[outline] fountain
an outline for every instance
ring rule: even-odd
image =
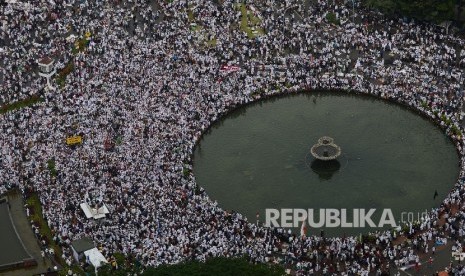
[[[317,144],[313,145],[310,151],[313,157],[319,160],[323,161],[327,161],[334,160],[341,155],[341,148],[337,145],[334,143],[334,139],[330,137],[326,136],[324,136],[319,139]]]

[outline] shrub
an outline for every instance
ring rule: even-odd
[[[326,14],[326,18],[328,22],[332,24],[339,25],[340,23],[339,19],[337,19],[336,14],[331,12],[330,12]]]

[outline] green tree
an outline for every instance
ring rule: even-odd
[[[447,21],[454,20],[456,4],[456,0],[362,0],[363,4],[368,7],[373,8],[392,16],[405,16],[405,17],[428,21],[438,24]]]
[[[227,276],[235,276],[240,275],[249,276],[281,276],[285,274],[283,266],[263,264],[251,264],[244,258],[235,258],[233,259],[221,257],[209,259],[204,263],[195,261],[191,261],[175,265],[165,265],[155,268],[149,268],[144,272],[143,276],[213,276],[222,275]]]

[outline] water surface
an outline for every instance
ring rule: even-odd
[[[391,208],[397,221],[401,220],[401,212],[411,212],[415,214],[439,205],[453,186],[458,176],[458,157],[455,148],[447,136],[436,126],[428,120],[401,106],[371,97],[350,95],[332,92],[314,92],[269,99],[239,108],[215,124],[203,137],[194,152],[194,171],[198,185],[204,187],[211,198],[217,201],[222,208],[242,213],[251,221],[255,222],[257,212],[263,222],[266,208],[311,208],[317,210],[324,208],[348,209],[350,215],[353,208],[376,208],[380,214],[383,208]],[[311,167],[312,158],[308,154],[311,147],[322,136],[331,136],[342,149],[342,155],[338,159],[340,167],[335,173],[317,174]],[[328,235],[357,234],[375,229],[361,229],[331,228],[324,231]],[[321,229],[309,229],[309,234],[319,234]],[[436,190],[439,196],[433,199]]]

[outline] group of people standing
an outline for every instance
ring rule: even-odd
[[[133,256],[146,266],[177,263],[188,259],[203,260],[210,257],[247,255],[255,262],[280,262],[300,274],[325,273],[361,274],[388,272],[394,266],[403,266],[417,261],[437,239],[451,239],[461,247],[465,214],[463,205],[465,165],[462,128],[463,82],[461,62],[465,57],[463,49],[465,41],[436,26],[388,18],[363,8],[360,4],[341,1],[303,0],[272,1],[204,0],[146,1],[56,0],[24,2],[18,0],[5,3],[0,8],[1,85],[0,101],[3,105],[38,95],[44,100],[34,105],[0,115],[0,193],[17,186],[24,192],[38,192],[46,219],[63,249],[63,258],[71,263],[70,241],[86,236],[91,236],[108,259],[117,251]],[[282,229],[271,229],[253,224],[240,214],[222,209],[194,180],[191,156],[195,145],[211,123],[236,106],[276,94],[297,92],[303,90],[333,90],[371,94],[410,106],[436,121],[453,140],[460,155],[460,178],[439,207],[431,211],[429,221],[412,227],[407,233],[416,244],[396,244],[391,230],[373,233],[373,242],[363,242],[356,238],[298,237]],[[45,80],[37,76],[37,60],[45,56],[53,57],[59,73],[72,66],[63,84],[52,91],[45,88]],[[88,220],[78,206],[85,202],[107,205],[111,213],[102,221]],[[78,48],[68,39],[71,33],[83,38],[86,33],[90,34],[84,48]],[[64,139],[74,135],[83,136],[84,144],[73,147],[68,146]],[[47,165],[52,159],[57,173],[53,175]],[[105,147],[108,140],[115,142],[113,148]]]

